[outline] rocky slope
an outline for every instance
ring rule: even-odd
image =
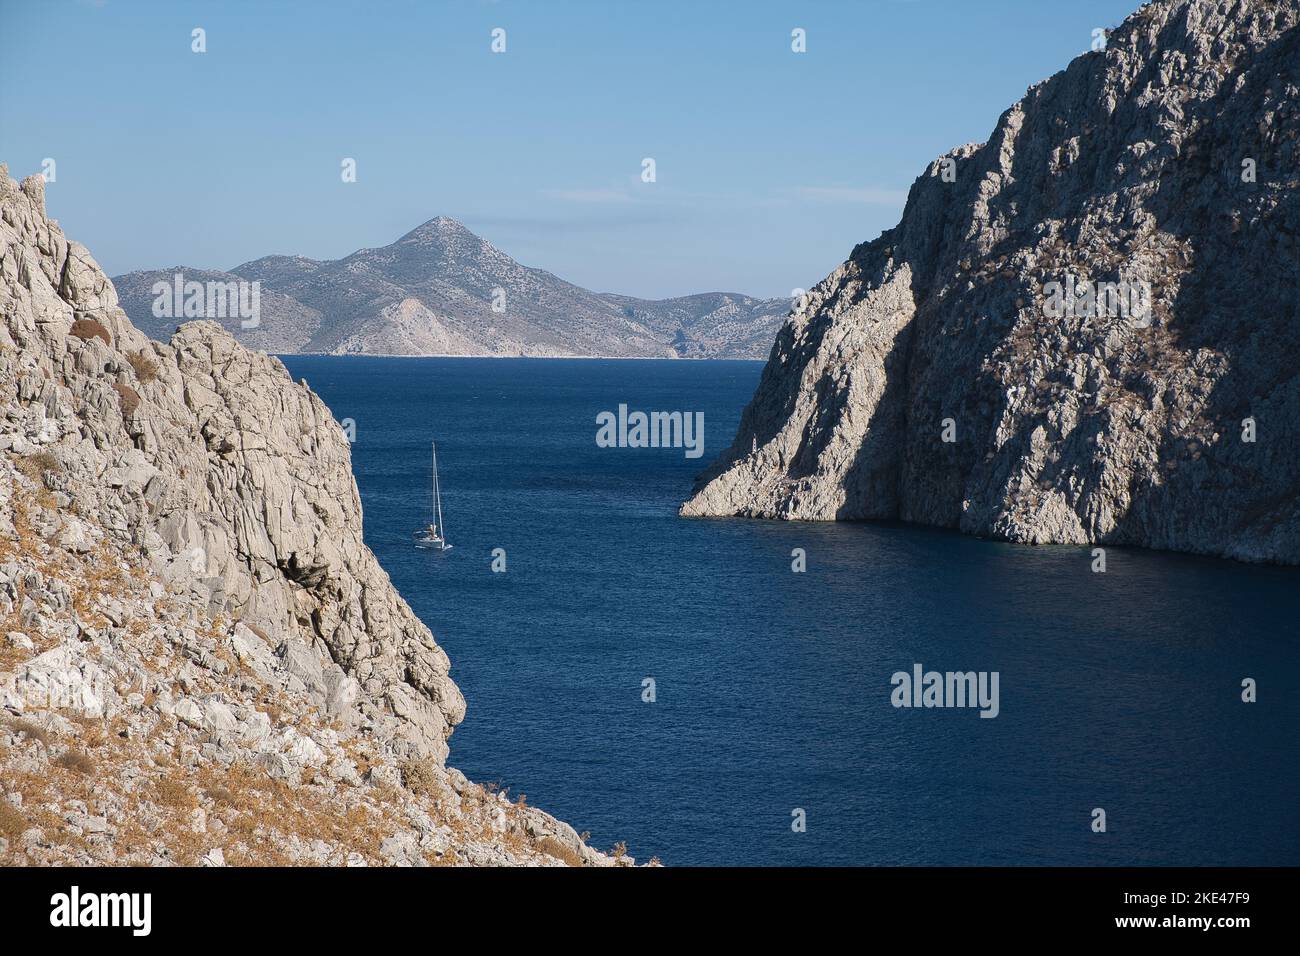
[[[242,343],[274,353],[317,352],[344,354],[762,358],[789,307],[789,302],[718,293],[653,301],[590,292],[539,269],[524,267],[452,219],[432,219],[386,247],[360,250],[341,260],[324,262],[291,256],[267,256],[221,274],[178,266],[167,270],[136,272],[114,278],[124,308],[138,328],[164,342],[176,327],[176,320],[153,316],[154,282],[170,283],[178,271],[194,281],[258,281],[263,292],[260,327],[247,331],[236,321],[223,323]]]
[[[760,516],[793,519],[900,519],[1021,542],[1107,542],[1288,563],[1300,562],[1300,42],[1297,0],[1159,0],[1140,9],[1111,33],[1105,50],[1082,55],[1003,114],[987,144],[961,146],[932,164],[913,186],[899,226],[854,249],[848,261],[815,288],[782,328],[732,447],[701,477],[682,514]],[[1086,283],[1149,283],[1152,307],[1143,318],[1115,306],[1088,309]],[[1054,295],[1053,281],[1079,292],[1073,305]]]
[[[768,354],[777,330],[790,309],[791,301],[783,299],[759,299],[731,293],[706,293],[663,300],[646,300],[608,294],[602,297],[621,308],[624,314],[649,328],[654,335],[669,343],[675,355],[687,358],[726,358],[759,359]]]
[[[0,863],[611,863],[563,823],[470,783],[445,765],[448,736],[466,711],[446,656],[395,590],[362,539],[361,509],[344,432],[305,383],[294,384],[279,361],[243,347],[213,322],[188,323],[163,346],[134,329],[93,257],[46,218],[42,178],[15,183],[0,169],[0,616]]]

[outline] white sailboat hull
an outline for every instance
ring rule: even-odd
[[[436,443],[431,443],[432,487],[432,503],[436,523],[415,532],[415,547],[423,549],[446,551],[452,548],[446,541],[443,532],[443,521],[437,468]]]

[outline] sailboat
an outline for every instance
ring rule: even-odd
[[[436,451],[436,443],[431,442],[432,465],[432,500],[434,521],[414,534],[416,548],[436,549],[443,551],[449,550],[452,546],[446,542],[441,506],[440,489],[438,477]]]

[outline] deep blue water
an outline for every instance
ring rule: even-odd
[[[1107,574],[1092,574],[1086,548],[1017,546],[906,526],[682,520],[675,513],[696,474],[729,440],[762,366],[744,362],[337,358],[290,356],[284,362],[358,429],[353,454],[369,542],[401,591],[449,654],[470,712],[451,740],[452,763],[479,781],[496,781],[585,831],[603,848],[624,839],[633,855],[671,864],[1300,864],[1300,689],[1296,621],[1299,570],[1109,548]],[[624,402],[634,409],[704,411],[705,458],[689,461],[679,449],[598,449],[595,416]],[[981,720],[974,709],[894,709],[889,676],[918,662],[928,669],[1000,672],[1000,716]],[[451,552],[442,555],[411,548],[410,533],[427,519],[429,438],[437,439]],[[1242,677],[1258,680],[1258,703],[1240,701]],[[491,550],[507,550],[507,573],[491,573]],[[807,549],[807,573],[790,571],[795,546]],[[1107,811],[1107,833],[1089,829],[1095,806]],[[807,833],[791,832],[792,809],[807,811]],[[644,677],[657,681],[657,702],[641,702]]]

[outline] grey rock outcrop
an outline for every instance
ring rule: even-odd
[[[987,144],[961,146],[933,163],[913,185],[899,226],[854,249],[848,260],[811,292],[781,330],[733,444],[700,478],[681,514],[799,519],[899,519],[1019,542],[1113,543],[1286,563],[1300,563],[1300,5],[1293,0],[1161,0],[1143,7],[1109,35],[1105,50],[1084,54],[1004,113]],[[1084,294],[1105,284],[1150,292],[1150,308],[1125,311],[1113,297],[1090,309]],[[1054,296],[1053,281],[1080,293],[1073,303]]]
[[[136,331],[118,306],[114,289],[85,248],[66,240],[44,213],[42,179],[30,176],[19,189],[6,175],[0,183],[3,238],[0,344],[0,381],[19,402],[24,428],[6,436],[9,450],[22,454],[42,451],[58,464],[66,508],[101,519],[111,533],[130,538],[159,575],[202,591],[213,615],[223,615],[315,647],[359,685],[358,707],[399,748],[443,758],[451,728],[463,718],[465,702],[449,676],[449,660],[395,590],[361,537],[361,504],[351,471],[348,440],[321,400],[304,385],[295,384],[277,359],[245,349],[213,322],[188,323],[164,346]]]

